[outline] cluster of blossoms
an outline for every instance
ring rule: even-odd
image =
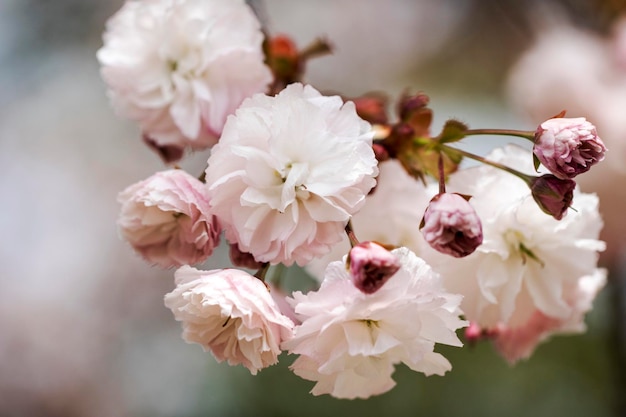
[[[401,96],[396,119],[391,121],[382,96],[366,95],[349,100],[324,94],[299,82],[307,59],[328,47],[322,41],[300,52],[287,37],[265,37],[251,9],[241,0],[129,0],[109,22],[98,56],[113,104],[120,114],[138,121],[147,144],[169,163],[184,157],[185,150],[211,148],[205,172],[197,178],[178,168],[162,171],[120,192],[120,233],[146,261],[164,268],[176,267],[176,288],[165,296],[165,304],[183,325],[183,339],[212,352],[217,360],[245,366],[252,374],[277,362],[282,350],[298,356],[291,368],[297,376],[316,382],[312,394],[329,394],[339,398],[364,398],[386,392],[395,385],[391,376],[398,362],[427,375],[443,375],[452,365],[436,351],[436,344],[463,346],[456,331],[466,327],[465,340],[492,339],[497,350],[511,362],[528,357],[539,342],[556,333],[583,331],[584,316],[607,277],[597,266],[598,253],[605,245],[597,239],[602,225],[596,196],[579,192],[573,179],[603,159],[606,149],[592,125],[583,118],[567,119],[563,113],[541,124],[536,131],[472,130],[454,119],[447,122],[438,136],[430,133],[431,112],[425,94]],[[533,142],[533,152],[509,146],[482,157],[449,145],[479,133],[523,136]],[[288,295],[266,277],[270,267],[298,263],[320,280],[319,290]],[[221,233],[230,246],[233,268],[203,271],[190,267],[204,262],[218,245]],[[479,168],[459,169],[463,157],[483,162]]]

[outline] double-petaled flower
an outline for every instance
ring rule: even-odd
[[[219,362],[226,361],[231,365],[243,365],[254,375],[259,370],[276,363],[281,350],[280,344],[291,337],[294,323],[281,312],[265,284],[253,276],[241,270],[229,269],[203,271],[185,266],[177,270],[175,275],[177,286],[173,291],[165,296],[165,305],[171,309],[176,319],[182,323],[184,341],[201,345],[205,351],[210,351]]]
[[[411,369],[429,375],[442,375],[452,367],[445,357],[434,351],[435,343],[462,346],[454,331],[468,324],[459,318],[461,296],[449,293],[442,288],[440,277],[421,259],[405,247],[390,251],[401,266],[375,293],[365,293],[356,287],[343,261],[332,262],[328,267],[320,289],[306,294],[294,292],[292,303],[297,317],[303,323],[295,328],[293,339],[283,343],[283,348],[294,354],[300,355],[291,367],[298,376],[317,382],[312,391],[314,395],[328,394],[340,398],[363,398],[384,393],[396,385],[391,376],[396,364],[403,363]]]
[[[265,65],[261,46],[263,39],[259,23],[252,11],[242,0],[130,0],[107,23],[103,46],[98,52],[102,75],[109,88],[109,95],[118,114],[138,122],[148,143],[157,149],[168,162],[180,158],[185,148],[202,149],[213,145],[219,136],[228,115],[233,113],[245,98],[259,92],[263,92],[271,80],[271,72]]]
[[[342,239],[347,222],[362,206],[368,193],[374,185],[378,169],[372,146],[373,133],[370,124],[358,117],[352,102],[344,103],[339,96],[325,97],[313,88],[299,84],[292,84],[276,96],[272,97],[259,94],[245,101],[233,117],[229,118],[219,143],[213,148],[206,172],[206,179],[213,211],[223,224],[228,242],[237,243],[241,251],[251,253],[257,261],[290,264],[294,262],[302,265],[330,251],[331,247]]]

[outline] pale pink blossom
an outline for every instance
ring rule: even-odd
[[[369,124],[358,117],[352,102],[344,103],[339,96],[324,97],[314,88],[297,83],[290,85],[274,97],[259,94],[245,101],[234,116],[229,117],[219,144],[213,148],[206,172],[206,179],[214,212],[224,226],[229,242],[238,244],[240,250],[251,253],[257,261],[303,265],[329,251],[331,246],[342,239],[347,220],[362,207],[367,194],[374,185],[378,168],[371,145],[373,133]]]
[[[218,362],[226,361],[231,365],[243,364],[254,375],[261,369],[277,363],[280,352],[280,342],[290,339],[294,323],[282,313],[263,282],[242,270],[229,269],[201,271],[185,265],[176,271],[176,288],[165,296],[165,305],[171,309],[176,319],[182,322],[183,330],[182,338],[187,342],[200,344],[205,351],[211,351]]]
[[[524,325],[513,328],[501,325],[490,332],[494,345],[498,351],[511,365],[522,359],[526,359],[531,356],[538,344],[556,334],[582,333],[585,329],[584,316],[592,307],[592,303],[599,290],[606,284],[606,270],[598,269],[592,274],[581,278],[571,293],[567,295],[567,300],[572,309],[568,317],[560,319],[547,316],[538,309]]]
[[[402,265],[400,270],[373,294],[365,294],[355,287],[343,261],[329,263],[325,278],[319,290],[303,294],[299,292],[294,293],[292,302],[297,316],[303,323],[294,329],[294,338],[281,345],[291,353],[300,355],[291,367],[295,374],[316,383],[311,392],[315,395],[328,394],[340,398],[364,398],[384,393],[396,385],[391,376],[397,363],[403,363],[411,369],[429,375],[442,375],[451,369],[450,363],[440,354],[433,351],[435,343],[462,346],[455,331],[468,324],[459,318],[461,296],[448,293],[442,288],[440,277],[421,259],[405,247],[391,251]]]
[[[487,329],[502,325],[512,328],[524,326],[537,311],[548,317],[561,321],[571,316],[574,308],[568,297],[586,276],[594,274],[598,263],[598,252],[604,250],[605,244],[597,238],[603,225],[599,214],[597,196],[574,190],[573,210],[560,221],[543,213],[534,200],[526,183],[517,177],[496,168],[482,166],[463,170],[451,175],[447,187],[456,192],[472,195],[472,203],[482,220],[484,240],[474,253],[453,262],[433,251],[422,255],[443,278],[446,290],[464,295],[462,307],[467,319]],[[529,174],[534,172],[531,152],[514,146],[510,146],[492,152],[487,158]]]
[[[400,264],[398,258],[385,248],[374,242],[369,241],[356,244],[350,251],[348,256],[349,268],[354,285],[363,292],[370,294],[375,292],[387,282],[400,268]]]
[[[473,253],[483,240],[481,221],[473,207],[463,196],[452,193],[442,193],[433,198],[425,211],[421,228],[421,233],[432,248],[442,253],[459,258]]]
[[[122,206],[118,222],[121,234],[145,260],[165,268],[187,264],[194,264],[204,261],[213,251],[219,242],[220,227],[217,220],[211,213],[209,202],[204,185],[197,179],[182,170],[175,169],[159,172],[148,178],[130,186],[119,194],[118,199]]]
[[[560,117],[547,120],[540,124],[535,134],[535,141],[533,151],[538,159],[552,174],[561,179],[570,179],[589,170],[595,164],[603,160],[606,147],[597,134],[596,127],[584,118],[564,118]]]
[[[137,121],[152,147],[165,150],[164,157],[177,159],[183,154],[175,148],[202,149],[211,146],[217,141],[227,117],[240,105],[244,98],[265,90],[271,79],[271,73],[265,65],[261,46],[263,39],[259,23],[250,8],[241,0],[153,0],[129,1],[108,21],[103,37],[104,43],[97,56],[102,66],[102,75],[109,88],[109,95],[116,110],[120,115]]]

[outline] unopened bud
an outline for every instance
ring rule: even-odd
[[[424,108],[429,104],[429,98],[426,94],[422,93],[418,93],[413,95],[404,94],[400,99],[398,105],[398,112],[401,120],[405,121],[408,120],[414,111]]]
[[[539,177],[533,178],[529,184],[531,191],[533,197],[542,211],[552,216],[557,220],[561,220],[566,215],[567,211],[571,204],[573,199],[573,192],[576,186],[575,180],[567,179],[561,179],[551,174],[546,174]]]
[[[425,239],[430,246],[439,252],[456,257],[464,257],[473,253],[483,240],[482,226],[479,218],[473,207],[463,196],[453,193],[442,193],[433,198],[426,210],[420,228]]]
[[[268,64],[276,77],[287,82],[293,82],[299,78],[301,71],[301,63],[297,47],[293,41],[288,37],[284,35],[278,35],[268,40],[267,50],[268,56]]]
[[[401,267],[398,258],[385,248],[373,242],[362,242],[352,248],[349,254],[349,269],[354,285],[362,292],[368,294],[372,294],[382,287]]]
[[[384,125],[388,123],[387,111],[386,110],[388,100],[387,97],[381,94],[370,93],[370,94],[365,95],[351,99],[355,105],[357,114],[363,119],[372,124],[382,124]]]

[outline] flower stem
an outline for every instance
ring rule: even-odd
[[[359,242],[356,236],[352,227],[351,221],[350,219],[346,225],[345,230],[349,239],[351,247],[353,247],[359,244]]]
[[[535,132],[529,131],[514,130],[504,129],[469,129],[463,132],[466,136],[477,135],[494,135],[509,136],[520,137],[528,140],[534,143]]]
[[[445,193],[445,174],[443,157],[443,153],[441,151],[439,154],[438,164],[439,186],[439,194],[441,194]]]
[[[261,267],[254,275],[254,276],[263,282],[265,282],[265,277],[269,269],[270,265],[270,263],[269,262],[265,262]]]
[[[460,154],[465,157],[478,161],[485,164],[505,171],[511,174],[516,176],[524,181],[529,185],[534,177],[523,173],[507,166],[487,159],[481,156],[465,151],[461,149],[450,147],[446,145],[441,145],[441,148],[447,151],[452,152],[456,152]]]

